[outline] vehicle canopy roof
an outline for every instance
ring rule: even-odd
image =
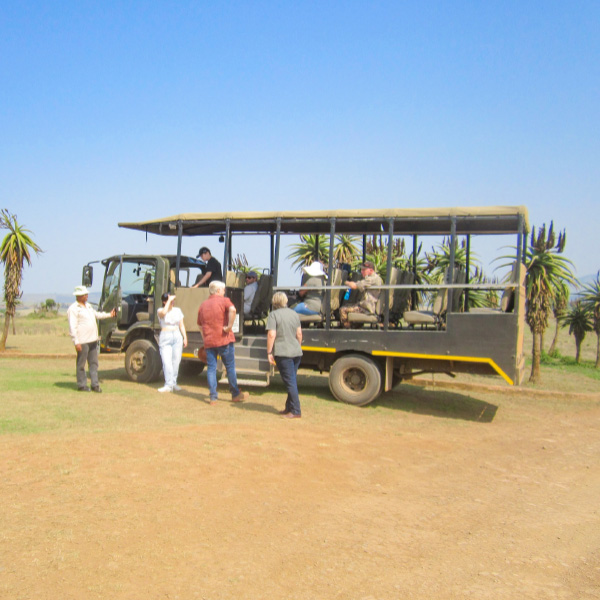
[[[528,231],[528,214],[525,206],[490,206],[485,207],[464,207],[401,209],[397,208],[323,211],[185,213],[147,221],[119,223],[119,227],[143,231],[164,236],[177,236],[181,225],[182,236],[225,235],[228,223],[230,233],[245,233],[254,234],[275,233],[279,221],[281,233],[294,234],[329,234],[333,218],[335,222],[335,233],[340,234],[386,234],[389,230],[389,223],[393,222],[394,235],[407,235],[448,234],[451,230],[452,221],[456,220],[456,234],[508,234]]]
[[[177,255],[163,254],[158,255],[154,254],[125,254],[121,255],[114,255],[104,259],[100,262],[105,265],[111,262],[118,262],[122,260],[132,262],[138,262],[143,264],[152,262],[158,257],[166,259],[169,263],[171,267],[175,265],[177,261]],[[181,267],[182,266],[203,266],[205,262],[193,257],[183,255],[179,257]]]

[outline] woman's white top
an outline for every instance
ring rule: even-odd
[[[169,328],[174,327],[179,328],[179,323],[183,320],[184,316],[181,310],[177,307],[173,307],[165,314],[164,318],[159,316],[159,321],[161,329],[167,327]]]

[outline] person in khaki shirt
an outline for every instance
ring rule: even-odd
[[[382,280],[375,270],[374,263],[370,261],[365,261],[361,267],[362,280],[357,282],[350,281],[346,281],[345,285],[352,289],[358,289],[360,292],[358,303],[354,304],[343,305],[340,309],[340,321],[345,328],[349,328],[348,314],[354,312],[359,312],[365,314],[375,314],[376,310],[376,306],[381,290],[379,289],[369,289],[373,286],[382,286]]]
[[[77,301],[70,305],[67,312],[67,316],[69,324],[69,331],[77,353],[76,364],[77,390],[84,392],[89,392],[85,367],[87,362],[89,369],[91,384],[91,390],[98,393],[102,391],[99,385],[98,372],[98,334],[97,319],[105,319],[117,316],[115,307],[110,313],[97,311],[87,302],[89,292],[85,286],[77,286],[73,294]]]

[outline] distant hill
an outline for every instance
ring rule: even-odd
[[[48,298],[63,306],[69,306],[75,299],[72,294],[64,294],[50,293],[40,294],[24,293],[20,300],[19,309],[31,309],[46,301]],[[100,298],[99,292],[94,292],[89,294],[89,302],[93,304],[97,304]],[[4,302],[0,300],[0,306],[4,307]]]

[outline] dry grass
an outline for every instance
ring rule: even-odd
[[[406,384],[361,410],[331,400],[324,377],[303,374],[300,384],[304,419],[288,423],[275,415],[286,397],[281,384],[253,392],[249,403],[207,405],[205,379],[183,381],[184,392],[166,395],[126,380],[121,362],[101,357],[102,396],[74,392],[73,359],[0,358],[0,450],[4,459],[0,471],[0,538],[3,542],[0,598],[123,599],[204,598],[209,599],[430,598],[445,600],[516,598],[596,598],[600,563],[597,500],[600,489],[599,402],[588,398],[523,394],[509,387],[501,391],[429,391]]]
[[[66,343],[72,358],[0,357],[0,498],[0,538],[3,543],[0,598],[123,599],[204,598],[211,599],[266,598],[277,600],[324,598],[433,598],[444,600],[516,598],[597,598],[600,567],[597,499],[600,492],[599,397],[557,394],[556,390],[587,380],[584,369],[554,382],[555,367],[543,367],[550,389],[536,394],[506,386],[496,377],[497,390],[430,390],[404,384],[361,410],[332,400],[326,377],[304,372],[300,379],[303,419],[291,422],[276,417],[286,395],[278,381],[267,389],[252,390],[250,400],[239,406],[226,402],[208,405],[206,377],[183,379],[181,394],[157,394],[159,384],[141,385],[127,381],[121,357],[100,356],[101,395],[75,392],[74,357],[68,336],[55,336]],[[16,338],[52,343],[53,335],[38,332]]]

